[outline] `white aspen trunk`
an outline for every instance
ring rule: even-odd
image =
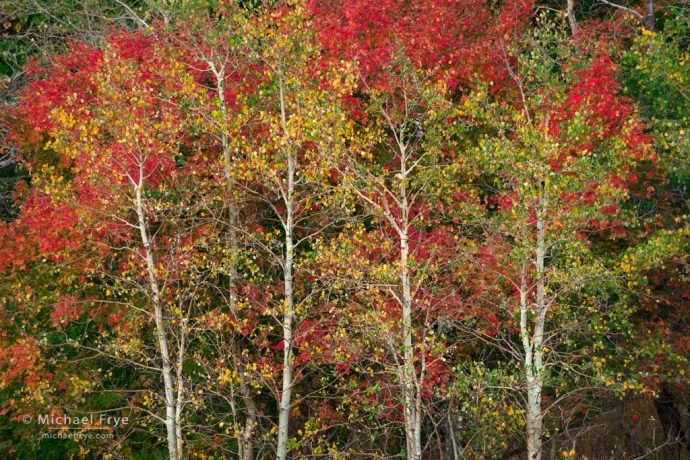
[[[407,234],[405,230],[400,239],[401,253],[400,257],[401,271],[401,280],[403,292],[402,318],[404,354],[403,355],[402,386],[404,401],[405,428],[408,457],[414,460],[421,459],[421,420],[419,410],[419,403],[415,383],[414,351],[412,337],[412,300],[408,266],[409,250],[409,243]]]
[[[183,372],[184,358],[186,350],[187,318],[183,316],[179,324],[179,340],[177,358],[175,370],[176,374],[177,390],[176,398],[175,419],[177,450],[178,459],[183,458],[183,441],[184,443],[182,428],[182,415],[184,408],[184,377]],[[183,296],[179,293],[177,297],[179,311],[183,313],[184,307]],[[177,238],[176,245],[179,244],[179,238]]]
[[[182,453],[183,445],[182,423],[181,423],[184,406],[184,386],[183,373],[184,357],[186,349],[186,319],[183,319],[180,325],[180,342],[178,350],[178,357],[176,365],[177,392],[176,399],[175,422],[178,459],[183,457]]]
[[[292,377],[293,366],[292,343],[292,324],[294,313],[293,284],[292,276],[293,254],[292,242],[290,236],[286,236],[286,255],[284,281],[285,309],[282,328],[283,330],[283,356],[282,389],[279,407],[279,422],[277,452],[277,459],[284,460],[287,456],[287,447],[289,423],[289,416],[291,405]],[[288,212],[288,220],[287,227],[291,231],[291,212]]]
[[[567,0],[567,7],[566,11],[568,20],[572,35],[575,36],[577,35],[578,26],[577,21],[574,10],[574,0]]]
[[[526,441],[529,460],[540,460],[542,452],[542,442],[541,438],[542,428],[541,403],[540,401],[541,395],[541,380],[535,371],[528,370],[527,375],[527,394],[528,392],[526,421],[527,437]]]
[[[416,393],[415,398],[415,417],[414,421],[415,427],[414,439],[415,447],[414,458],[421,459],[422,455],[422,439],[421,435],[422,423],[422,418],[423,414],[421,405],[422,401],[421,392],[419,387],[415,386]]]
[[[235,290],[235,284],[238,277],[237,272],[236,260],[238,249],[237,232],[236,228],[237,222],[237,213],[233,196],[233,180],[231,168],[230,146],[227,131],[227,105],[225,101],[224,86],[224,71],[218,71],[213,63],[208,62],[216,79],[216,85],[217,95],[222,115],[221,138],[227,197],[226,202],[228,210],[228,244],[233,261],[230,267],[229,276],[230,291],[229,296],[229,309],[237,315],[237,296]],[[253,433],[257,418],[255,403],[248,384],[245,368],[242,362],[240,342],[235,339],[233,343],[233,360],[240,382],[240,394],[246,410],[246,418],[244,427],[238,441],[239,455],[242,460],[253,460],[254,454]]]
[[[402,386],[404,401],[405,428],[408,459],[417,460],[421,459],[422,450],[421,441],[421,397],[416,384],[414,354],[412,331],[412,298],[409,268],[409,250],[408,217],[409,209],[406,190],[407,171],[406,160],[406,146],[400,141],[401,167],[400,199],[402,219],[400,231],[400,276],[402,287],[402,319],[404,352],[403,357]]]
[[[523,276],[523,289],[521,289],[521,311],[524,315],[524,321],[520,323],[523,336],[523,347],[525,347],[525,361],[527,392],[527,401],[526,422],[528,459],[533,460],[540,460],[542,456],[542,443],[543,417],[541,403],[541,397],[543,385],[543,348],[544,332],[547,309],[545,293],[545,223],[544,216],[546,209],[546,202],[544,199],[540,208],[537,212],[537,234],[535,263],[536,273],[535,317],[534,328],[531,335],[526,329],[526,314],[527,310],[526,297],[526,280]]]
[[[654,0],[646,0],[646,15],[644,20],[644,24],[647,29],[651,31],[655,31],[655,23],[654,4]]]
[[[294,256],[293,237],[294,215],[293,202],[296,162],[289,145],[287,147],[288,173],[288,187],[286,197],[285,253],[284,276],[284,308],[282,328],[283,332],[283,355],[282,388],[279,404],[279,416],[278,437],[276,455],[278,460],[284,460],[287,456],[287,445],[289,429],[289,417],[291,406],[291,398],[293,374],[292,326],[294,314],[293,279],[293,262]],[[282,72],[279,73],[279,88],[281,120],[284,133],[287,134],[287,125],[284,95],[284,82]]]
[[[136,199],[136,209],[141,240],[145,250],[148,277],[154,308],[154,318],[156,326],[158,343],[162,361],[162,374],[164,385],[166,413],[165,426],[166,424],[168,450],[170,460],[178,460],[178,434],[176,426],[176,415],[175,388],[167,336],[165,328],[159,285],[156,277],[154,258],[143,208],[142,187],[141,182],[135,187]],[[140,182],[143,175],[143,167],[140,167]]]

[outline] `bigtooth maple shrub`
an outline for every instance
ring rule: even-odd
[[[401,50],[415,66],[433,74],[437,78],[443,79],[451,89],[472,84],[476,73],[498,83],[505,82],[508,75],[502,65],[502,56],[498,52],[502,41],[510,42],[517,32],[529,21],[534,4],[532,0],[523,0],[506,3],[498,7],[485,0],[450,0],[411,2],[400,0],[388,0],[377,2],[358,0],[347,2],[328,0],[310,2],[309,7],[314,17],[315,27],[328,57],[337,60],[357,61],[360,73],[375,81]]]
[[[22,103],[8,114],[15,119],[13,138],[20,148],[20,159],[33,174],[31,188],[21,183],[15,191],[15,199],[20,212],[16,220],[0,224],[0,270],[2,274],[2,294],[3,352],[0,364],[3,391],[10,391],[3,399],[2,415],[11,417],[2,430],[11,430],[12,420],[21,420],[22,414],[49,413],[51,406],[70,407],[84,389],[77,386],[76,382],[92,380],[96,367],[84,366],[75,370],[70,365],[53,361],[56,356],[63,356],[66,360],[82,358],[84,354],[64,346],[66,339],[96,331],[75,321],[85,310],[97,317],[98,308],[90,300],[103,293],[94,277],[96,264],[84,256],[89,253],[87,240],[99,240],[98,228],[92,224],[89,211],[76,209],[59,200],[69,177],[61,173],[65,167],[57,154],[44,146],[46,130],[53,126],[49,113],[53,103],[65,103],[68,94],[62,85],[67,81],[66,71],[74,75],[74,88],[80,91],[85,87],[86,77],[101,53],[88,47],[76,45],[74,55],[58,56],[53,60],[54,78],[46,81],[39,79],[23,89],[23,98],[29,97],[37,108],[35,112]],[[27,437],[22,441],[1,447],[11,455],[37,456],[45,454],[46,444]],[[42,68],[34,62],[28,72],[33,75],[42,74]],[[64,445],[64,452],[74,451],[75,445]],[[89,222],[81,230],[74,222]],[[19,433],[28,427],[14,428]]]

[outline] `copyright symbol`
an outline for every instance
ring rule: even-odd
[[[22,422],[25,424],[30,424],[32,421],[32,416],[30,415],[23,415],[22,418]]]

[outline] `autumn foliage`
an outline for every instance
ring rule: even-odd
[[[60,53],[40,55],[26,65],[26,79],[2,118],[14,156],[28,174],[11,191],[15,212],[0,223],[0,450],[7,458],[396,458],[552,458],[548,456],[627,459],[662,450],[672,456],[688,449],[688,428],[681,420],[688,403],[690,342],[687,136],[690,105],[672,101],[687,98],[688,22],[685,11],[668,6],[654,31],[640,4],[608,12],[577,6],[566,19],[550,2],[481,0],[248,2],[197,0],[181,6],[161,4],[141,14],[127,6],[123,11],[137,27],[105,30],[97,43],[71,38]],[[129,418],[125,426],[98,419],[75,427],[57,422],[37,423],[39,415],[76,416],[105,413]],[[597,450],[589,425],[612,423],[606,453]],[[43,433],[101,432],[113,435],[56,441]],[[639,415],[656,410],[657,423]]]

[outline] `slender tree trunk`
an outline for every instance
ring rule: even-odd
[[[528,404],[526,418],[527,440],[528,460],[540,460],[542,455],[542,437],[543,421],[541,411],[541,396],[542,382],[537,372],[530,370],[527,372],[528,398]]]
[[[145,250],[148,279],[152,297],[159,350],[162,360],[162,374],[164,385],[165,395],[166,417],[165,421],[169,456],[170,460],[178,460],[178,449],[176,421],[176,415],[175,388],[167,336],[165,328],[160,291],[155,272],[155,265],[154,258],[143,208],[142,187],[140,183],[135,187],[136,199],[136,209],[141,240]],[[140,181],[143,176],[143,167],[140,167]]]
[[[578,27],[577,20],[575,16],[574,8],[574,4],[575,0],[567,0],[567,10],[566,10],[568,21],[571,31],[572,36],[577,36]]]
[[[655,21],[654,4],[654,0],[646,0],[646,15],[644,19],[644,24],[645,28],[651,31],[655,31]]]
[[[525,267],[521,276],[520,299],[520,327],[524,356],[525,379],[527,386],[526,431],[526,443],[529,460],[539,459],[538,455],[541,449],[541,441],[540,434],[541,430],[539,412],[539,388],[538,384],[535,380],[533,358],[533,345],[528,325],[528,314],[529,310],[528,299],[528,289],[527,270]]]
[[[534,330],[530,333],[528,326],[527,277],[523,271],[521,287],[521,331],[525,355],[524,362],[526,374],[527,394],[526,427],[526,442],[529,460],[540,460],[542,456],[542,443],[543,417],[541,403],[541,397],[543,385],[543,348],[544,332],[547,309],[545,290],[545,257],[546,253],[545,238],[545,221],[546,203],[544,199],[537,213],[537,229],[535,267],[536,271],[536,292],[534,306],[535,319],[533,324]]]
[[[399,145],[401,157],[400,182],[401,223],[400,246],[400,276],[402,288],[402,327],[404,352],[403,356],[402,385],[405,409],[404,408],[406,440],[408,458],[415,460],[421,459],[422,452],[421,439],[421,400],[416,380],[415,369],[415,356],[413,344],[412,302],[411,283],[409,269],[408,204],[406,186],[407,175],[406,154],[406,147],[401,141]]]
[[[542,438],[541,440],[542,428],[541,397],[542,381],[534,363],[535,359],[533,351],[529,351],[529,358],[525,358],[527,390],[526,432],[526,442],[529,460],[540,460],[542,453]]]
[[[175,422],[178,458],[182,458],[183,437],[182,430],[182,412],[184,408],[184,386],[183,373],[184,357],[186,346],[186,321],[183,321],[180,327],[180,340],[178,357],[176,365],[177,393],[176,398]]]
[[[400,237],[401,254],[400,258],[401,270],[401,278],[403,293],[402,317],[404,354],[403,359],[402,382],[405,410],[404,409],[406,440],[409,459],[417,460],[421,458],[421,425],[420,402],[417,396],[415,381],[414,352],[412,337],[412,300],[408,266],[409,250],[408,237],[406,233]]]
[[[293,261],[294,257],[293,236],[294,217],[293,200],[295,181],[296,159],[289,144],[287,148],[288,172],[288,185],[286,197],[285,251],[284,274],[284,307],[282,330],[283,328],[283,355],[282,388],[279,404],[279,420],[277,450],[277,460],[284,460],[287,456],[287,445],[289,429],[289,417],[291,406],[291,396],[293,381],[293,356],[292,339],[294,311],[293,278]],[[287,136],[287,125],[284,89],[284,79],[281,71],[279,77],[279,90],[281,117],[283,131]]]
[[[221,140],[226,188],[227,226],[227,240],[232,261],[229,272],[229,308],[236,315],[238,314],[237,305],[236,283],[238,278],[236,260],[239,246],[237,235],[237,211],[233,194],[233,179],[231,167],[231,154],[227,130],[228,116],[224,90],[224,71],[218,70],[213,63],[209,62],[216,79],[216,86],[218,101],[222,115]],[[253,460],[254,454],[253,434],[257,419],[256,406],[247,381],[246,369],[242,360],[241,344],[236,337],[233,341],[231,354],[240,382],[240,395],[246,411],[246,418],[244,427],[238,440],[240,459],[245,460]]]

